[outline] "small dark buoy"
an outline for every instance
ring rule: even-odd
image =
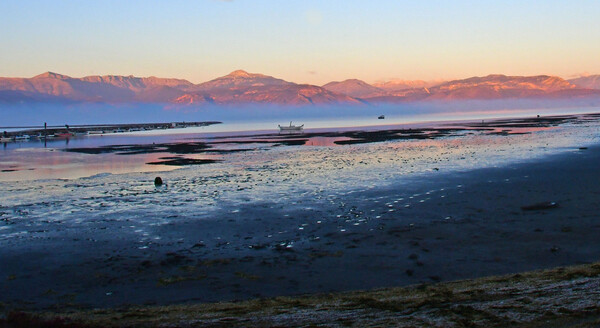
[[[540,118],[540,115],[537,115],[537,118]]]
[[[162,177],[156,177],[154,181],[155,186],[161,186],[163,183],[162,179],[160,178]]]

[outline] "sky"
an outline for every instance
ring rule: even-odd
[[[298,83],[322,84],[356,77],[370,83],[391,79],[420,80],[452,79],[491,74],[524,75],[549,74],[568,78],[584,74],[600,74],[600,0],[495,1],[321,0],[188,0],[159,1],[155,0],[70,0],[0,0],[0,76],[30,77],[49,70],[75,77],[107,74],[185,78],[197,84],[239,69],[273,76]]]

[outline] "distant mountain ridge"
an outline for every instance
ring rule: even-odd
[[[408,89],[391,92],[389,96],[365,99],[372,102],[404,102],[429,100],[430,101],[448,101],[477,99],[482,100],[509,99],[536,98],[546,98],[550,99],[565,98],[595,97],[600,96],[600,90],[582,88],[559,77],[546,75],[532,76],[509,76],[497,74],[493,74],[483,77],[473,77],[465,79],[449,81],[434,86]]]
[[[481,99],[522,98],[522,97],[541,96],[557,91],[564,90],[571,90],[576,88],[576,86],[559,77],[543,75],[537,76],[509,76],[494,74],[483,77],[476,77],[460,80],[451,81],[429,88],[429,92],[432,98],[439,99],[471,99],[469,98]]]
[[[389,92],[393,92],[410,89],[427,88],[447,82],[443,80],[428,81],[418,80],[404,80],[394,79],[389,81],[380,81],[373,84],[374,86]]]
[[[361,98],[368,98],[388,95],[388,92],[382,89],[369,84],[363,81],[356,79],[349,79],[344,81],[338,82],[330,82],[322,86],[326,89],[336,93],[345,94],[352,97]]]
[[[589,75],[587,76],[583,76],[578,78],[570,79],[567,81],[575,85],[580,88],[593,89],[600,89],[600,75]]]
[[[208,103],[221,104],[236,104],[259,103],[286,105],[331,104],[338,104],[345,103],[349,104],[360,103],[357,99],[345,95],[332,92],[318,86],[303,84],[297,84],[261,74],[255,74],[237,70],[227,75],[195,86],[187,93],[171,101],[183,105]]]
[[[47,72],[30,78],[0,78],[0,90],[13,95],[20,94],[31,99],[46,101],[53,100],[100,102],[129,102],[144,101],[148,99],[163,101],[182,94],[195,84],[188,81],[179,79],[169,79],[153,77],[142,78],[131,76],[116,76],[112,75],[102,76],[89,76],[81,78],[74,78],[64,75],[51,72]]]
[[[194,90],[204,90],[227,89],[240,89],[254,87],[277,86],[283,86],[292,85],[295,83],[284,81],[284,80],[261,74],[249,73],[242,70],[236,70],[227,75],[196,85]]]
[[[600,75],[595,75],[566,80],[559,77],[546,75],[532,76],[509,76],[497,74],[443,82],[435,85],[431,82],[394,80],[373,85],[357,79],[331,82],[321,86],[306,84],[298,84],[266,75],[237,70],[227,75],[196,85],[184,79],[109,75],[76,78],[52,72],[48,72],[29,78],[0,78],[0,102],[44,102],[48,101],[126,103],[131,102],[154,103],[163,103],[178,106],[213,104],[225,105],[230,104],[318,105],[323,104],[357,104],[388,102],[444,101],[467,100],[471,99],[564,98],[600,97]]]

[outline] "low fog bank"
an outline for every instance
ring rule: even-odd
[[[443,102],[422,102],[390,104],[287,106],[264,105],[188,106],[178,106],[159,104],[68,104],[44,103],[0,104],[0,126],[44,125],[44,121],[50,125],[105,124],[198,121],[244,122],[275,121],[283,123],[292,121],[375,118],[380,115],[386,115],[386,117],[423,116],[430,120],[438,118],[442,120],[466,117],[492,117],[496,114],[508,115],[529,112],[547,115],[552,114],[586,112],[594,112],[600,105],[600,98],[547,100],[531,99],[507,100],[478,100]]]

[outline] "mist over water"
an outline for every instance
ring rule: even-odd
[[[219,121],[223,123],[202,130],[208,132],[267,130],[276,130],[278,125],[305,124],[305,129],[387,125],[437,121],[470,120],[539,115],[555,115],[575,113],[597,112],[600,102],[588,99],[584,100],[547,101],[533,99],[519,100],[480,100],[445,102],[429,102],[398,104],[326,105],[294,106],[254,105],[229,105],[177,106],[162,104],[84,104],[36,103],[0,104],[0,127],[19,126],[43,126],[45,121],[48,125],[111,124],[173,122]],[[385,115],[385,120],[377,120],[378,115]]]

